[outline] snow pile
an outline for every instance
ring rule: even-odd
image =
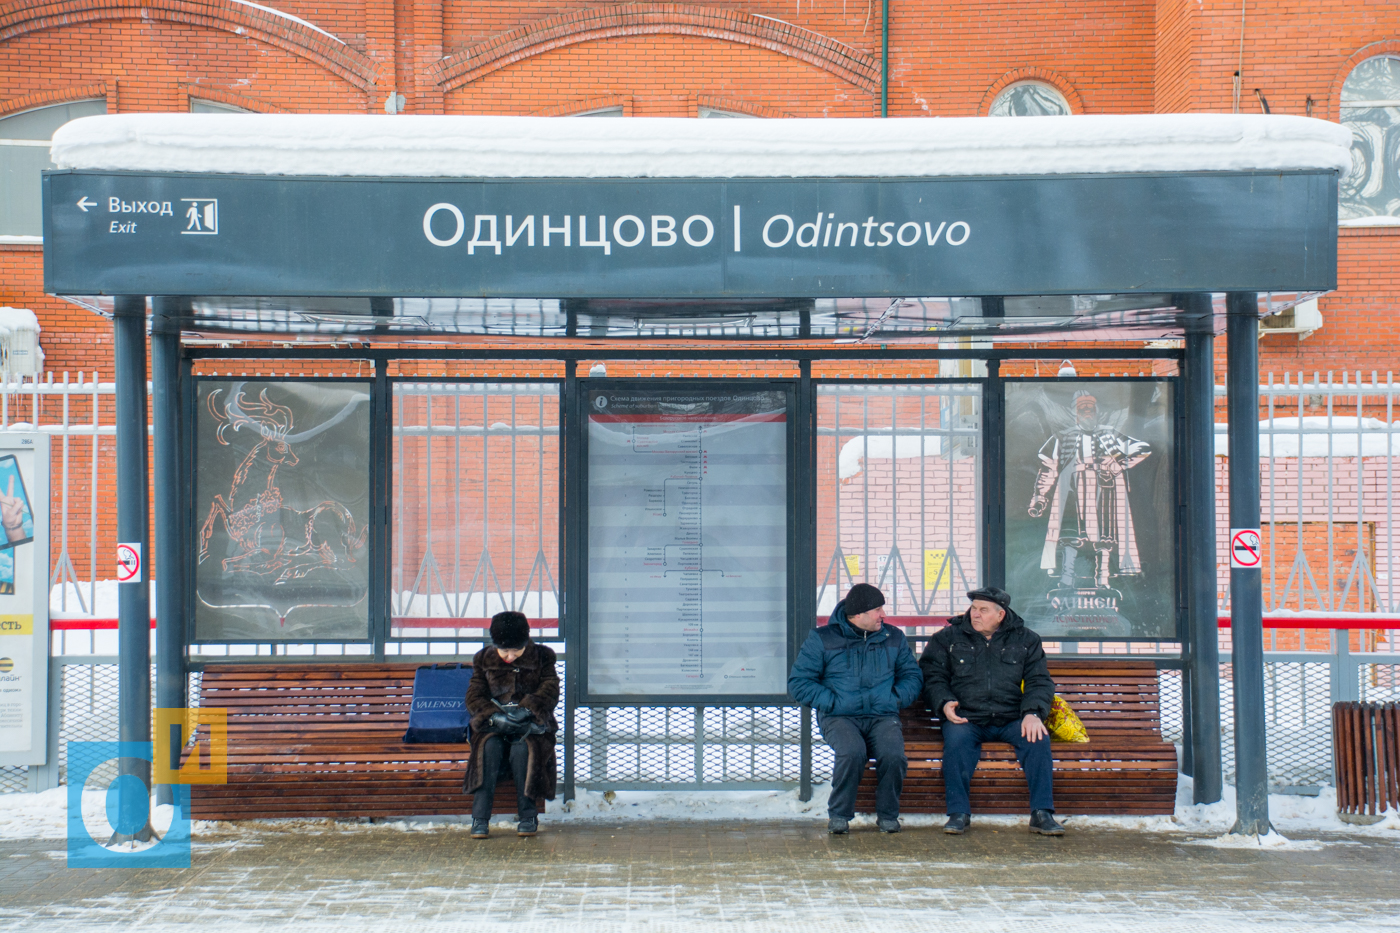
[[[1367,457],[1400,455],[1400,427],[1376,418],[1358,418],[1354,416],[1305,416],[1267,419],[1260,422],[1259,452],[1260,457],[1294,458],[1300,455],[1304,457]],[[1215,426],[1215,456],[1228,457],[1228,423],[1217,422]]]
[[[62,126],[53,136],[51,156],[59,168],[85,170],[330,176],[571,178],[916,177],[1218,171],[1330,170],[1345,174],[1351,166],[1349,129],[1327,121],[1293,116],[1222,114],[1095,115],[1006,119],[976,118],[708,120],[677,118],[630,118],[622,133],[614,121],[500,116],[244,114],[121,114],[82,118]]]
[[[64,786],[39,793],[0,794],[0,839],[63,839],[67,837],[68,801],[68,788]],[[107,795],[105,791],[85,788],[83,794],[83,821],[91,836],[100,843],[104,843],[112,831],[107,820]],[[152,824],[161,834],[168,829],[173,817],[173,807],[158,806],[153,809]]]
[[[843,480],[856,476],[863,470],[865,459],[902,459],[939,456],[942,451],[941,436],[901,435],[862,436],[852,438],[843,445],[838,456],[838,478]]]
[[[11,336],[16,331],[25,330],[37,333],[41,331],[37,317],[33,310],[3,306],[0,310],[0,338]]]

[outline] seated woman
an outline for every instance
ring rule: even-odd
[[[560,690],[555,651],[531,640],[528,621],[522,613],[509,611],[494,615],[489,629],[493,645],[481,649],[473,659],[473,674],[466,693],[466,706],[471,718],[471,752],[464,783],[464,792],[473,795],[471,838],[487,838],[497,782],[508,766],[514,780],[517,796],[518,836],[534,836],[538,830],[537,814],[542,801],[554,799],[556,788],[555,734],[558,728],[554,713]]]

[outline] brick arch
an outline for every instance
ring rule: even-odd
[[[1327,102],[1327,110],[1322,114],[1313,114],[1336,122],[1340,122],[1340,97],[1343,85],[1350,74],[1357,66],[1368,59],[1380,56],[1388,56],[1400,58],[1400,39],[1385,39],[1375,41],[1359,48],[1349,56],[1335,74]]]
[[[627,36],[666,34],[715,39],[769,49],[825,70],[872,94],[879,86],[879,63],[875,57],[827,36],[792,25],[738,11],[695,5],[643,2],[574,11],[548,18],[480,42],[439,62],[429,70],[429,78],[447,92],[516,62],[552,50],[584,42]]]
[[[1063,75],[1045,68],[1032,66],[1015,69],[1008,72],[990,86],[979,105],[977,115],[986,116],[999,93],[1007,87],[1016,83],[1032,81],[1045,84],[1057,90],[1067,101],[1073,114],[1081,114],[1085,111],[1082,99],[1071,83]]]
[[[0,14],[0,42],[37,31],[94,21],[157,21],[212,28],[261,41],[321,66],[363,91],[371,89],[375,83],[377,64],[369,56],[318,30],[288,17],[224,0],[12,0]]]
[[[23,96],[0,101],[0,118],[43,107],[85,100],[106,99],[109,112],[115,112],[115,104],[107,83],[95,83],[84,85],[72,86],[36,92]]]

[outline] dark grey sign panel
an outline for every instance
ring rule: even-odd
[[[53,172],[45,175],[45,286],[58,294],[495,297],[768,297],[1093,294],[1145,292],[1329,290],[1336,284],[1336,173],[1227,173],[882,180],[524,180],[356,179]]]

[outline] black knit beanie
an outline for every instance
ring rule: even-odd
[[[516,611],[504,611],[493,616],[490,627],[490,635],[495,648],[509,650],[525,647],[529,639],[530,630],[528,620],[524,614]]]
[[[858,583],[853,586],[847,594],[844,601],[844,607],[847,618],[857,615],[885,605],[885,600],[880,590],[876,587],[867,583]]]

